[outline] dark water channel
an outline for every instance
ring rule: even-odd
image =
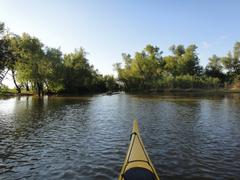
[[[240,179],[240,95],[234,94],[209,96],[163,95],[148,96],[119,94],[110,96],[101,95],[86,97],[46,97],[41,100],[31,97],[16,97],[8,99],[0,99],[0,180],[25,179],[32,179],[36,180],[49,179],[94,179],[105,180],[117,178],[127,150],[129,141],[129,136],[134,118],[138,119],[142,138],[148,152],[162,180],[167,179]]]

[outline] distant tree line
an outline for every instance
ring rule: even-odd
[[[17,35],[6,31],[3,23],[0,23],[0,85],[7,72],[11,72],[12,78],[18,93],[20,93],[23,89],[27,91],[31,90],[36,94],[40,96],[44,94],[57,93],[65,93],[76,94],[90,92],[102,92],[118,90],[119,84],[123,84],[126,91],[147,91],[151,90],[156,91],[166,89],[173,89],[178,88],[182,89],[197,88],[210,88],[231,87],[238,86],[240,89],[240,42],[236,42],[231,52],[228,52],[226,56],[222,57],[215,55],[209,58],[209,62],[205,68],[198,64],[200,60],[197,53],[197,46],[193,44],[186,47],[182,45],[174,45],[170,47],[171,55],[163,56],[163,53],[158,46],[148,45],[141,51],[135,53],[133,57],[129,54],[122,54],[123,63],[117,63],[114,65],[118,75],[118,83],[112,75],[103,76],[93,66],[89,64],[86,51],[82,48],[76,49],[71,53],[63,54],[59,48],[52,48],[45,45],[37,38],[25,33],[21,35]]]
[[[194,88],[208,88],[231,87],[237,84],[239,85],[240,79],[240,42],[236,42],[232,52],[229,52],[225,57],[219,57],[216,55],[211,56],[207,65],[204,69],[199,63],[199,58],[197,52],[197,46],[193,44],[186,47],[182,45],[174,45],[170,47],[171,55],[163,56],[163,52],[157,46],[147,45],[141,52],[136,52],[134,56],[127,54],[122,54],[123,63],[118,63],[114,65],[118,73],[119,80],[123,82],[127,91],[156,90],[179,88],[183,89]]]
[[[63,54],[60,49],[53,48],[46,46],[37,38],[24,33],[21,36],[6,32],[5,33],[4,24],[0,22],[0,84],[7,72],[11,72],[12,78],[18,93],[21,93],[21,89],[31,90],[39,96],[48,93],[67,93],[76,94],[90,92],[101,92],[112,91],[118,87],[113,76],[108,75],[104,76],[99,73],[92,65],[90,65],[86,57],[87,53],[83,48],[77,49],[73,53]]]

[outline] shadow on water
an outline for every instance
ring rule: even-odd
[[[122,94],[110,96],[104,96],[100,95],[88,97],[45,97],[41,99],[30,97],[18,97],[0,100],[0,179],[116,179],[127,151],[133,118],[138,118],[142,138],[153,162],[162,179],[226,179],[239,177],[240,164],[239,160],[240,138],[240,123],[239,119],[240,109],[240,94],[211,95],[185,94],[138,95]]]

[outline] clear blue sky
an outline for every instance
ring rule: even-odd
[[[197,1],[193,0],[144,0],[76,0],[0,0],[0,21],[5,22],[6,26],[10,28],[10,31],[20,34],[25,32],[38,37],[45,44],[52,47],[60,47],[63,52],[71,52],[75,48],[84,47],[89,54],[88,59],[102,74],[113,73],[113,69],[112,64],[121,61],[121,53],[125,52],[133,54],[135,51],[142,50],[146,44],[150,43],[154,45],[158,45],[163,50],[165,55],[169,53],[168,48],[173,44],[181,44],[188,45],[192,43],[196,43],[198,47],[198,51],[202,66],[206,65],[208,57],[215,53],[218,55],[224,55],[231,49],[236,41],[240,41],[240,0],[201,0]]]

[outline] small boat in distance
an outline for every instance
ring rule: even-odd
[[[107,94],[105,95],[109,95],[120,94],[122,92],[116,91],[117,92],[109,91],[105,93]]]
[[[106,95],[112,95],[114,93],[112,91],[108,91],[107,93],[106,91]]]
[[[119,176],[118,180],[160,180],[152,163],[146,151],[140,136],[138,126],[137,120],[134,120],[130,143],[126,157]]]

